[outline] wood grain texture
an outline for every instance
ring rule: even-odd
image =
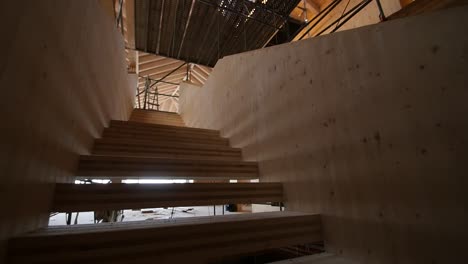
[[[233,161],[225,160],[180,159],[139,157],[114,156],[85,155],[80,157],[79,167],[77,174],[77,178],[111,178],[115,177],[136,178],[140,178],[144,177],[151,178],[160,178],[167,179],[173,178],[194,179],[198,178],[231,179],[254,179],[258,178],[258,166],[256,162]]]
[[[160,124],[147,123],[143,122],[128,121],[112,120],[110,124],[111,127],[119,127],[148,130],[151,131],[156,130],[160,131],[177,132],[188,132],[218,136],[220,135],[219,131],[215,130],[195,128],[191,127],[185,127]]]
[[[130,122],[119,121],[113,120],[108,128],[104,129],[102,137],[106,139],[113,139],[118,141],[125,140],[143,140],[148,142],[177,144],[178,143],[193,143],[207,145],[229,146],[229,140],[225,138],[220,137],[219,131],[193,128],[168,125],[154,124],[130,121]]]
[[[327,253],[322,253],[318,254],[313,255],[296,258],[280,261],[272,262],[268,264],[358,264],[360,263],[333,254]]]
[[[290,245],[318,242],[322,241],[320,216],[316,215],[286,212],[276,212],[274,213],[242,214],[211,217],[194,217],[186,219],[146,221],[140,222],[115,223],[111,225],[90,225],[76,226],[69,228],[50,228],[11,240],[9,244],[10,261],[14,263],[62,263],[68,261],[79,263],[139,263],[154,262],[156,258],[158,263],[206,263],[206,261],[239,254],[247,254],[256,251]]]
[[[80,155],[90,153],[93,140],[101,134],[103,127],[108,125],[110,119],[127,120],[133,107],[134,87],[129,85],[125,66],[124,45],[120,33],[116,30],[114,21],[109,18],[97,1],[19,1],[1,1],[0,6],[1,35],[3,40],[0,45],[3,55],[0,65],[0,82],[1,92],[0,115],[5,126],[0,130],[0,175],[1,180],[0,191],[0,242],[12,235],[28,231],[47,224],[49,211],[55,182],[72,182]]]
[[[410,16],[418,15],[426,13],[453,7],[468,5],[468,0],[418,0],[412,2],[406,6],[402,9],[388,17],[389,20],[407,17]]]
[[[101,139],[97,139],[94,144],[93,153],[99,155],[122,156],[164,157],[172,158],[205,159],[234,160],[241,160],[242,156],[241,149],[228,147],[223,145],[212,145],[196,143],[185,143],[176,141],[172,142],[165,140],[149,140],[105,138]]]
[[[362,0],[349,0],[347,1],[340,1],[335,8],[330,11],[322,20],[315,19],[315,23],[311,23],[307,26],[298,34],[294,37],[294,40],[298,40],[311,26],[315,25],[313,29],[310,30],[308,34],[304,36],[304,39],[314,37],[332,23],[338,20],[342,23],[343,19],[339,20],[342,15],[362,2]],[[380,12],[375,1],[374,1],[361,10],[337,30],[338,32],[380,23],[381,21],[379,16]],[[396,12],[401,9],[400,0],[381,0],[380,2],[385,15],[388,16]],[[324,0],[320,7],[321,11],[334,1],[330,0]],[[333,25],[331,28],[325,31],[322,35],[326,35],[336,28]]]
[[[52,211],[57,212],[72,212],[101,210],[124,209],[132,209],[189,206],[216,205],[243,203],[255,203],[278,202],[282,202],[282,185],[278,183],[195,183],[191,184],[77,184],[56,184],[54,200]]]
[[[108,138],[133,139],[140,139],[156,141],[164,142],[165,141],[179,142],[192,143],[211,144],[222,145],[227,146],[229,143],[228,139],[217,136],[207,135],[202,134],[188,133],[167,132],[163,130],[152,131],[148,130],[140,130],[121,128],[109,127],[111,128],[106,128],[103,132],[103,137]]]
[[[132,113],[130,120],[131,121],[146,123],[158,124],[176,126],[185,126],[183,121],[177,113],[167,112],[161,111],[149,110],[135,109]]]
[[[468,236],[467,222],[468,180],[465,173],[468,162],[468,105],[465,100],[468,96],[468,36],[463,29],[468,23],[468,7],[460,7],[399,19],[371,26],[227,57],[220,60],[203,88],[196,90],[182,90],[180,100],[181,114],[188,126],[221,130],[221,135],[229,138],[233,147],[242,148],[244,160],[259,161],[260,181],[283,182],[287,209],[323,214],[325,244],[328,251],[366,263],[394,264],[455,263],[465,262],[466,243]]]

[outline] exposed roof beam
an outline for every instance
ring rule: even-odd
[[[166,75],[164,74],[166,74],[170,72],[170,70],[162,73],[161,73],[149,75],[149,77],[156,80],[160,79]],[[172,76],[180,76],[180,75],[184,76],[186,74],[186,70],[183,68],[182,68],[169,75]]]
[[[148,55],[143,55],[139,57],[139,60],[140,64],[148,63],[150,62],[163,60],[168,58],[160,56],[159,56],[152,54],[146,54]],[[139,52],[140,55],[143,52]]]
[[[319,11],[320,13],[320,5],[315,2],[316,1],[310,0],[305,0],[306,2],[306,8],[307,6],[308,5],[318,13]]]
[[[126,35],[127,47],[134,49],[135,49],[135,20],[134,15],[135,11],[135,0],[125,0],[124,7],[125,5],[124,11],[125,25]]]
[[[140,68],[140,70],[139,75],[142,76],[152,75],[160,73],[168,72],[172,70],[177,68],[180,64],[180,62],[176,61],[175,61],[168,64],[161,66],[156,67],[149,69],[144,69],[144,70]]]
[[[200,77],[196,77],[198,76],[194,74],[192,75],[196,81],[202,85],[204,84],[204,81],[201,80]]]
[[[180,55],[184,44],[187,31],[188,28],[192,17],[192,14],[195,3],[195,0],[192,0],[191,6],[190,9],[187,20],[184,31],[181,42],[178,53],[177,58],[180,58]]]
[[[208,68],[208,67],[202,65],[196,64],[195,66],[204,72],[208,75],[210,75],[210,74],[212,70],[212,68]]]
[[[180,68],[179,70],[168,76],[164,81],[172,82],[176,83],[178,81],[176,80],[181,80],[185,77],[186,73],[184,70],[183,73]],[[162,79],[160,78],[164,77],[164,74],[157,74],[159,75],[148,76],[151,78],[155,80]],[[143,84],[144,86],[145,78],[140,77],[139,80],[139,85]],[[182,72],[178,72],[179,71],[180,71]]]
[[[202,69],[198,67],[194,67],[192,70],[192,71],[196,71],[198,73],[206,79],[209,77],[209,73],[207,73]]]
[[[157,61],[144,64],[141,64],[140,67],[141,70],[139,71],[143,71],[153,69],[159,67],[160,67],[177,63],[180,63],[181,61],[171,59],[165,58],[167,59]]]
[[[204,81],[205,83],[207,79],[206,79],[197,72],[193,71],[192,72],[192,76],[197,77],[197,79],[204,83]]]

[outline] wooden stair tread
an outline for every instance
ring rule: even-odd
[[[158,263],[181,263],[180,261],[216,259],[237,254],[244,254],[267,249],[307,243],[322,242],[320,215],[288,212],[275,212],[273,213],[241,214],[210,217],[198,217],[179,219],[75,226],[63,227],[51,227],[29,234],[11,239],[8,244],[8,252],[9,260],[16,263],[62,263],[67,260],[83,263],[133,263],[158,259]]]
[[[231,152],[236,153],[241,152],[241,148],[233,148],[228,146],[218,145],[214,145],[195,143],[181,142],[159,141],[141,139],[129,138],[122,139],[108,138],[101,138],[95,140],[95,147],[104,145],[115,146],[122,146],[150,148],[163,148],[184,149],[205,150],[209,150],[227,152]]]
[[[107,134],[116,134],[114,133],[123,134],[129,134],[137,136],[166,137],[182,138],[199,139],[224,140],[228,140],[217,135],[213,135],[194,133],[189,133],[177,131],[174,132],[158,130],[150,131],[152,130],[136,130],[134,129],[109,127],[104,129],[104,136]]]
[[[158,158],[162,158],[185,159],[193,159],[195,158],[201,160],[224,160],[241,161],[242,159],[240,154],[226,153],[210,153],[202,152],[204,153],[196,152],[158,151],[146,151],[124,150],[114,150],[98,149],[93,152],[93,154],[98,155],[104,155],[126,157],[135,157]]]
[[[183,127],[185,125],[182,119],[179,114],[175,113],[161,111],[134,109],[130,117],[130,121],[135,121],[149,123],[159,124],[163,124]]]
[[[207,216],[189,217],[169,219],[157,219],[149,221],[135,221],[123,222],[107,223],[91,224],[73,225],[67,226],[63,225],[59,226],[50,226],[15,237],[15,238],[40,237],[67,235],[74,234],[92,234],[100,232],[119,231],[153,228],[164,228],[170,226],[180,226],[197,224],[226,223],[251,220],[259,220],[266,219],[310,216],[318,217],[319,215],[308,213],[289,211],[280,211],[276,212],[248,213],[233,214],[212,216]]]
[[[81,155],[80,158],[81,161],[93,161],[130,162],[141,163],[164,164],[183,164],[206,165],[211,165],[230,166],[228,165],[246,167],[257,168],[257,162],[247,161],[215,161],[192,159],[185,159],[163,158],[137,157],[123,157],[117,156],[95,155]]]
[[[148,140],[126,139],[112,139],[105,138],[101,139],[96,139],[92,153],[100,155],[121,156],[134,156],[157,157],[180,158],[217,159],[242,160],[242,154],[241,149],[228,147],[223,145],[199,144],[195,143],[173,142],[156,142]]]
[[[103,133],[103,138],[124,139],[134,139],[150,141],[159,142],[173,142],[190,143],[194,143],[212,145],[220,145],[227,146],[230,144],[228,139],[215,136],[206,136],[192,135],[169,133],[160,133],[142,132],[128,131],[106,128]]]
[[[53,207],[52,211],[57,212],[68,212],[122,209],[152,208],[163,207],[194,206],[239,203],[249,203],[282,202],[282,185],[279,183],[191,183],[189,184],[57,184],[56,187]]]
[[[155,124],[141,122],[129,121],[111,120],[110,125],[110,127],[130,127],[144,129],[157,129],[175,131],[184,131],[196,133],[212,134],[213,135],[219,136],[220,132],[217,130],[203,129],[199,128],[187,127],[173,126],[169,125]]]
[[[189,159],[142,157],[110,156],[100,155],[85,155],[80,157],[80,161],[77,176],[93,176],[94,179],[97,176],[160,177],[171,178],[175,177],[190,178],[198,177],[205,178],[209,178],[224,177],[233,179],[240,178],[254,179],[258,177],[258,164],[255,162],[250,162],[230,160]]]

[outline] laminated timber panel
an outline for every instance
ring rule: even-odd
[[[194,183],[192,184],[57,184],[55,191],[55,196],[52,211],[57,212],[72,212],[101,210],[124,209],[154,208],[165,207],[194,206],[227,204],[240,203],[255,203],[278,202],[282,202],[282,184],[278,183]]]
[[[242,156],[241,149],[237,148],[233,148],[221,145],[220,146],[205,144],[181,143],[176,141],[172,142],[167,142],[167,140],[159,141],[150,141],[131,139],[117,139],[113,138],[109,139],[105,138],[95,140],[93,154],[101,155],[120,156],[132,156],[155,157],[181,158],[198,159],[211,159],[234,160],[241,160]]]
[[[319,253],[321,254],[317,254],[306,256],[290,259],[274,262],[268,264],[358,264],[358,262],[344,258],[343,257],[328,253]]]
[[[244,159],[259,161],[261,181],[283,182],[286,207],[291,210],[323,213],[324,233],[328,251],[366,263],[392,264],[399,263],[465,263],[468,237],[468,209],[468,179],[466,170],[468,162],[468,88],[468,35],[459,30],[468,26],[468,7],[464,6],[390,21],[370,26],[223,58],[217,65],[203,89],[182,89],[179,108],[187,126],[222,129],[223,135],[228,135],[232,146],[242,147]]]
[[[229,145],[229,140],[218,136],[190,132],[184,131],[173,131],[158,129],[159,130],[141,129],[136,129],[125,127],[110,127],[104,129],[103,134],[103,138],[128,139],[135,139],[157,141],[171,141],[187,143],[197,143],[208,144],[221,145],[225,146]]]
[[[94,139],[99,136],[110,119],[128,120],[132,111],[135,94],[135,86],[129,82],[131,78],[127,73],[122,35],[99,1],[45,1],[0,1],[0,34],[2,38],[0,49],[3,55],[0,61],[0,86],[1,92],[0,115],[4,125],[0,131],[0,173],[1,177],[0,192],[0,263],[4,263],[2,256],[4,242],[8,237],[47,225],[55,182],[72,182],[80,154],[89,153]]]
[[[182,119],[179,114],[173,113],[160,111],[148,110],[134,109],[131,115],[130,120],[131,121],[147,123],[159,124],[177,126],[185,126],[185,125]]]
[[[138,127],[133,126],[119,126],[121,127],[114,126],[108,127],[108,131],[118,132],[125,133],[131,133],[137,135],[159,135],[163,136],[168,135],[173,135],[183,137],[208,138],[216,138],[220,137],[216,135],[212,135],[205,133],[196,133],[196,131],[188,131],[173,129],[172,131],[168,129],[152,129],[146,128],[142,129],[138,129]]]
[[[135,129],[154,130],[174,131],[178,131],[183,132],[183,131],[210,135],[219,136],[220,134],[218,130],[205,129],[181,126],[177,126],[157,124],[148,123],[140,122],[129,121],[111,120],[110,125],[112,127],[131,127]]]
[[[201,134],[191,133],[173,133],[162,130],[157,131],[145,130],[139,130],[124,128],[119,128],[111,127],[109,128],[105,128],[103,132],[103,138],[126,139],[134,139],[151,141],[158,142],[169,142],[194,143],[207,144],[227,146],[229,145],[229,140],[218,136],[214,136]]]
[[[9,261],[16,263],[67,263],[71,261],[76,263],[202,263],[234,255],[251,253],[263,250],[281,247],[322,241],[321,222],[319,215],[290,212],[276,212],[272,213],[242,214],[209,217],[197,217],[169,220],[161,220],[61,227],[52,227],[9,240]]]
[[[258,166],[256,162],[233,161],[209,160],[183,159],[157,158],[139,157],[104,156],[94,155],[86,156],[84,154],[80,159],[77,176],[87,178],[114,178],[112,177],[139,178],[143,177],[152,178],[175,178],[194,179],[198,178],[219,179],[254,179],[258,178]]]
[[[105,129],[103,133],[103,138],[118,138],[137,139],[161,141],[172,141],[188,143],[218,144],[228,146],[229,140],[225,138],[221,138],[218,131],[212,130],[201,129],[182,127],[163,125],[157,125],[144,123],[134,122],[112,121],[110,127]]]

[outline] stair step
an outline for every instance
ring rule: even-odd
[[[321,223],[319,215],[290,212],[276,212],[272,213],[239,214],[209,217],[197,217],[162,220],[83,225],[59,227],[49,227],[39,231],[10,239],[8,243],[8,260],[15,263],[65,263],[71,260],[75,263],[141,263],[145,262],[170,263],[191,263],[195,260],[201,262],[211,261],[234,255],[247,254],[268,249],[322,241]]]
[[[173,142],[159,142],[129,139],[109,139],[105,138],[95,140],[94,148],[92,153],[97,155],[126,156],[164,157],[172,158],[207,159],[242,160],[242,154],[241,149],[215,145],[197,144]]]
[[[270,264],[359,264],[353,260],[347,259],[328,253],[320,253],[318,254],[289,259],[275,262],[267,263]]]
[[[127,121],[111,120],[110,127],[118,127],[138,129],[147,130],[161,130],[171,132],[177,131],[182,132],[203,134],[215,136],[220,136],[220,132],[216,130],[204,129],[188,127],[173,126],[167,125],[156,124],[137,122],[131,121]]]
[[[178,126],[185,126],[183,121],[179,114],[175,113],[161,111],[134,109],[131,115],[130,120],[131,121],[143,122],[147,123],[162,124]]]
[[[178,131],[176,130],[172,131],[156,129],[150,130],[152,129],[135,129],[131,127],[112,127],[105,128],[104,132],[115,133],[121,133],[137,135],[145,136],[158,137],[174,137],[202,139],[224,139],[218,135],[214,135],[199,133],[195,133],[183,131]]]
[[[235,204],[242,203],[255,203],[278,202],[282,202],[282,185],[279,183],[194,183],[190,184],[56,184],[54,202],[52,212],[73,212],[103,210],[122,209],[133,209],[167,207],[193,206]]]
[[[103,132],[103,138],[127,138],[158,141],[160,142],[169,141],[188,143],[211,144],[229,146],[229,140],[218,136],[203,135],[197,134],[176,133],[172,133],[161,131],[158,132],[154,131],[148,131],[127,129],[115,128],[105,128]]]
[[[125,178],[139,177],[156,178],[162,178],[166,179],[171,178],[198,179],[198,178],[209,179],[254,179],[258,178],[258,164],[255,162],[233,161],[189,159],[160,158],[138,157],[104,156],[93,155],[80,156],[78,172],[78,177],[96,178],[109,178],[126,176]]]

